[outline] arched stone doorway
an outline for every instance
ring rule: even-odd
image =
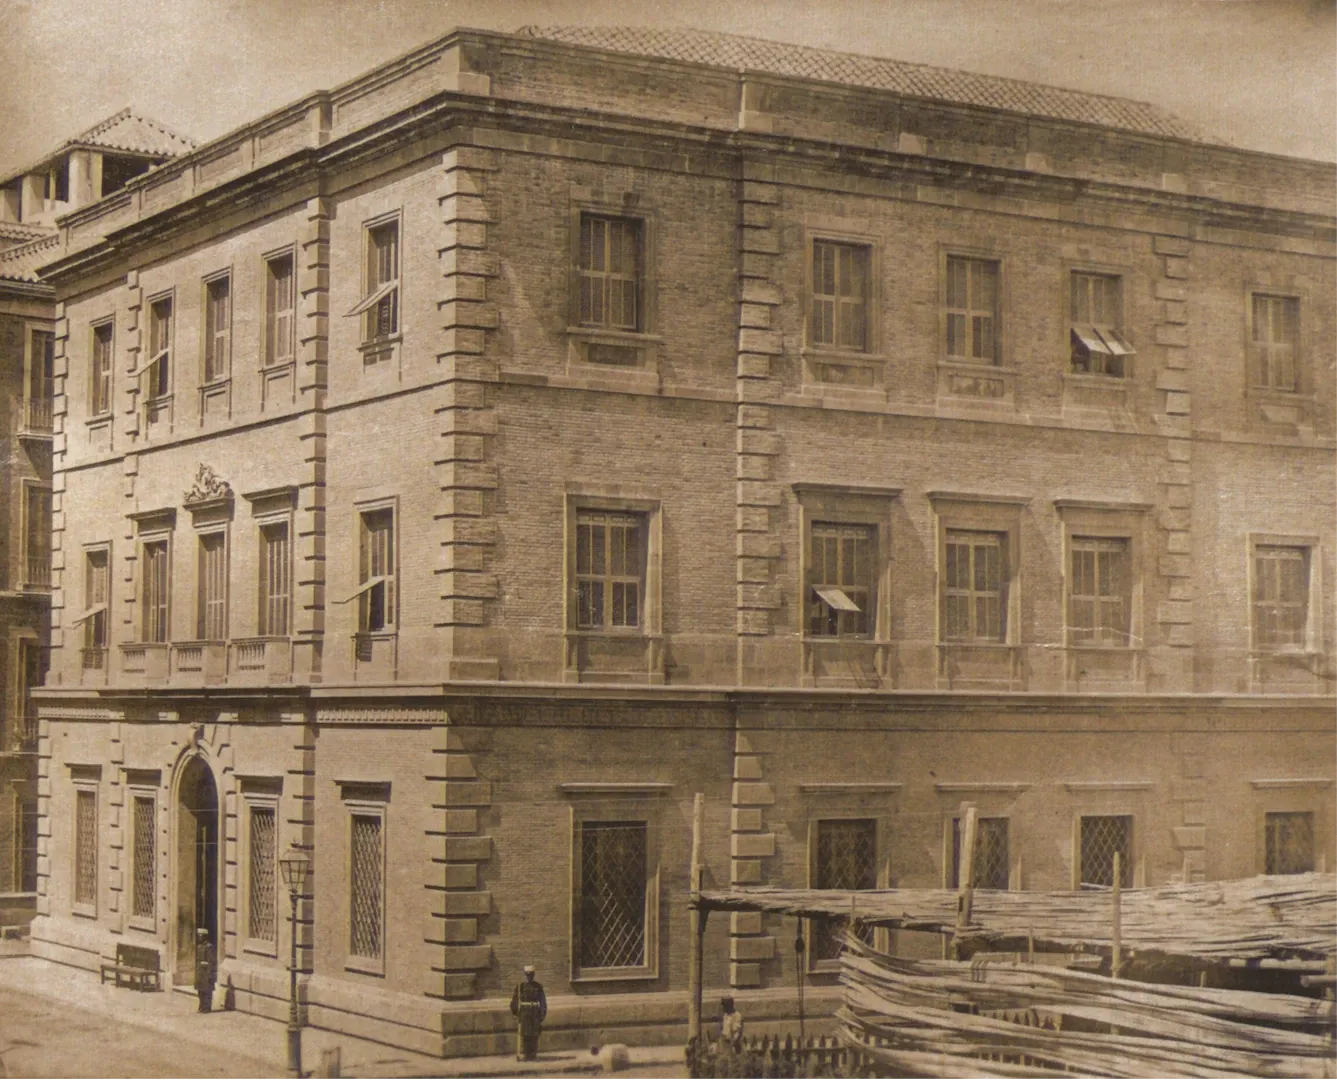
[[[174,981],[177,985],[194,985],[197,930],[205,929],[218,952],[219,883],[219,803],[217,789],[212,773],[202,758],[195,756],[184,765],[178,787],[176,885],[176,957]]]

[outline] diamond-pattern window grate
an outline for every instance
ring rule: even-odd
[[[976,888],[1006,890],[1009,884],[1008,818],[977,818],[975,858],[974,856],[974,884]],[[961,849],[963,844],[962,823],[960,819],[954,819],[951,888],[960,888]]]
[[[75,901],[80,904],[93,905],[96,900],[97,812],[96,807],[96,792],[80,790],[76,792],[75,883]]]
[[[815,879],[816,889],[865,890],[876,888],[876,821],[871,819],[858,820],[831,820],[818,822]],[[842,951],[844,919],[814,919],[812,923],[811,957],[815,960],[837,959]],[[862,937],[871,943],[873,927],[864,927]]]
[[[646,953],[647,825],[639,822],[585,822],[581,830],[581,966],[585,968],[643,967]]]
[[[1117,851],[1121,859],[1121,886],[1131,887],[1133,874],[1131,854],[1132,816],[1093,816],[1081,818],[1081,884],[1109,887],[1114,885],[1113,868],[1114,855]]]
[[[248,922],[248,935],[254,940],[272,942],[276,940],[275,820],[275,808],[266,806],[253,806],[250,810]]]
[[[1265,821],[1266,845],[1266,873],[1279,875],[1305,873],[1314,870],[1313,814],[1306,812],[1280,812],[1266,814]]]
[[[351,845],[350,951],[354,956],[380,960],[382,953],[382,849],[381,818],[371,815],[352,815]]]
[[[133,811],[133,841],[134,845],[132,914],[137,917],[153,918],[155,914],[156,872],[155,803],[151,797],[135,797]]]

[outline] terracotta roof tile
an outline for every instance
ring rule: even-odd
[[[67,141],[64,145],[98,146],[107,149],[156,156],[175,156],[192,150],[197,145],[194,141],[173,131],[157,121],[126,108]]]
[[[39,284],[41,280],[37,272],[38,268],[56,257],[60,245],[59,236],[51,235],[0,251],[0,280],[8,280]]]

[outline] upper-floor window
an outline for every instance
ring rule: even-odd
[[[398,218],[367,227],[365,235],[365,286],[364,299],[349,313],[363,317],[363,341],[368,343],[391,337],[399,333],[400,319],[399,291],[400,268],[400,237]]]
[[[163,297],[150,304],[149,333],[149,359],[145,370],[147,374],[147,396],[151,399],[163,397],[171,393],[171,354],[173,330],[173,302],[171,297]]]
[[[946,287],[945,304],[947,356],[952,359],[991,364],[999,363],[998,312],[1000,265],[997,261],[963,256],[948,256],[946,262]]]
[[[1262,649],[1299,649],[1305,645],[1309,619],[1310,570],[1311,554],[1309,547],[1272,544],[1258,544],[1254,547],[1253,588],[1253,635],[1255,647]]]
[[[230,351],[231,308],[230,285],[230,276],[224,275],[208,281],[205,286],[204,370],[203,376],[205,385],[227,378],[228,374]]]
[[[875,526],[814,521],[810,526],[808,628],[809,635],[825,637],[866,637],[873,629],[875,606],[875,580],[876,530]]]
[[[1082,645],[1125,646],[1129,644],[1129,590],[1128,541],[1124,538],[1077,537],[1071,540],[1071,577],[1069,587],[1069,631],[1071,644]]]
[[[25,527],[25,585],[48,586],[51,581],[51,561],[52,494],[50,489],[26,484]]]
[[[861,352],[868,350],[868,302],[870,278],[870,248],[866,245],[815,239],[812,246],[811,307],[809,326],[809,344],[816,346],[827,346]]]
[[[393,627],[395,619],[395,600],[394,512],[391,508],[385,507],[363,512],[360,517],[360,563],[359,630],[363,632],[385,631]]]
[[[645,546],[646,517],[643,513],[588,510],[577,511],[576,534],[576,575],[578,599],[577,626],[582,629],[635,629],[642,625],[646,567]]]
[[[169,545],[166,539],[143,542],[141,550],[143,566],[143,588],[141,612],[141,641],[161,643],[169,640]]]
[[[263,363],[267,366],[280,366],[292,361],[294,353],[294,256],[289,252],[266,260],[265,267],[266,292],[265,297],[265,338]]]
[[[1125,360],[1134,351],[1123,336],[1121,282],[1119,276],[1084,272],[1072,272],[1070,282],[1070,317],[1071,365],[1074,372],[1122,377],[1127,374]]]
[[[54,356],[55,336],[49,331],[38,330],[32,332],[30,347],[30,366],[28,383],[26,424],[31,431],[49,432],[52,427],[52,413],[54,389]]]
[[[197,612],[197,639],[207,641],[221,641],[226,639],[227,593],[227,564],[226,533],[221,530],[202,534],[199,538]]]
[[[102,664],[102,655],[108,644],[109,569],[107,548],[88,550],[85,555],[85,610],[81,617],[84,627],[85,665],[100,668]]]
[[[1253,388],[1290,392],[1298,390],[1299,301],[1297,297],[1269,295],[1254,293],[1251,298],[1250,383]]]
[[[263,525],[260,530],[260,542],[261,550],[259,584],[259,632],[261,636],[285,636],[289,633],[291,598],[291,583],[289,529],[288,521],[280,521]]]
[[[628,332],[639,332],[643,326],[641,296],[643,222],[637,219],[582,213],[580,220],[579,266],[580,287],[579,308],[579,325]]]
[[[946,535],[944,607],[943,620],[946,641],[1002,642],[1006,640],[1007,618],[1007,577],[1005,553],[1006,533],[948,530]]]
[[[101,416],[111,411],[111,395],[113,356],[113,322],[107,321],[93,327],[93,346],[91,370],[90,399],[90,412],[92,416]]]

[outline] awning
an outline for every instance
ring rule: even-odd
[[[96,615],[106,611],[107,607],[107,603],[100,603],[88,609],[73,619],[70,625],[75,626],[85,622]]]
[[[1096,329],[1090,326],[1072,326],[1072,335],[1089,353],[1110,354],[1111,350]]]
[[[360,584],[356,590],[348,596],[341,600],[335,600],[334,602],[340,604],[347,603],[357,598],[371,589],[375,586],[387,580],[387,577],[382,575],[373,577]]]
[[[350,317],[359,315],[370,309],[397,287],[398,283],[397,279],[383,284],[349,311],[345,317]]]
[[[835,611],[852,612],[861,612],[859,607],[842,589],[831,587],[814,587],[814,591],[820,599]]]

